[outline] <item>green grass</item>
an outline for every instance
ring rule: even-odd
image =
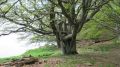
[[[44,59],[48,58],[46,59],[53,58],[60,58],[64,61],[63,62],[56,65],[56,67],[75,67],[79,65],[84,65],[82,66],[87,65],[92,65],[92,67],[94,67],[96,65],[99,67],[116,67],[114,63],[111,61],[115,61],[111,59],[109,59],[109,60],[110,61],[106,61],[107,60],[106,57],[109,58],[110,58],[109,56],[109,51],[110,53],[112,49],[119,49],[120,47],[120,45],[118,44],[101,44],[103,45],[98,45],[84,46],[80,48],[78,48],[78,50],[79,54],[77,55],[72,55],[66,56],[62,55],[60,50],[58,50],[58,48],[52,45],[53,46],[46,46],[39,48],[30,50],[26,52],[22,55],[18,57],[13,57],[0,59],[0,63],[2,63],[6,62],[11,61],[22,58],[23,57],[30,56],[30,55],[34,57],[41,58],[39,59]],[[49,67],[49,64],[47,64],[46,67]],[[106,60],[104,61],[104,59],[106,59]]]
[[[57,67],[75,67],[79,65],[85,66],[83,65],[89,65],[87,66],[91,65],[91,67],[116,67],[116,65],[117,61],[110,58],[114,56],[111,56],[115,54],[110,55],[112,54],[108,54],[110,53],[112,49],[120,49],[120,44],[118,43],[114,44],[114,43],[110,44],[106,44],[98,45],[84,46],[80,48],[78,48],[78,50],[79,54],[77,55],[63,56],[61,57],[65,59],[64,62],[65,63],[58,64]],[[116,61],[114,63],[111,61]]]
[[[91,53],[103,53],[101,54],[108,52],[112,49],[114,48],[115,49],[120,48],[120,44],[118,43],[114,44],[114,43],[110,44],[106,44],[98,45],[94,45],[82,47],[79,49],[78,48],[79,53],[83,54],[82,53],[84,54]]]
[[[48,46],[50,45],[39,48],[30,50],[24,53],[23,56],[27,56],[40,57],[45,58],[53,56],[57,56],[61,54],[60,50],[55,46],[54,45],[50,46]]]
[[[0,63],[3,63],[16,60],[19,59],[21,59],[23,57],[27,57],[31,56],[39,58],[48,58],[54,56],[60,56],[61,55],[61,51],[60,50],[59,51],[57,47],[53,45],[51,46],[48,45],[40,48],[38,48],[26,51],[25,53],[19,56],[10,57],[6,58],[0,58]]]
[[[0,58],[0,63],[5,63],[6,62],[13,61],[23,58],[20,56],[14,56],[14,57],[2,58]]]

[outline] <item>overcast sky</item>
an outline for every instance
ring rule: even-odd
[[[19,55],[23,53],[27,50],[30,49],[38,47],[37,46],[29,45],[31,46],[26,46],[26,42],[28,41],[18,41],[17,37],[18,39],[18,35],[16,34],[13,34],[9,35],[0,37],[0,58],[14,56]]]

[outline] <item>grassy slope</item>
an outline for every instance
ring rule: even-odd
[[[23,54],[23,56],[30,56],[30,55],[34,57],[38,57],[39,59],[39,57],[46,58],[48,57],[61,55],[60,49],[59,51],[58,48],[55,46],[54,45],[50,46],[48,46],[50,45],[39,48],[30,50]]]
[[[103,45],[96,45],[88,46],[84,46],[80,48],[78,48],[78,50],[79,54],[77,55],[75,55],[65,56],[61,55],[60,49],[59,51],[56,47],[52,46],[44,46],[46,47],[30,50],[28,51],[24,54],[21,56],[27,56],[31,55],[35,57],[41,58],[42,59],[55,58],[59,58],[63,59],[63,63],[56,64],[58,65],[55,67],[75,67],[80,65],[84,65],[82,66],[86,65],[94,67],[116,67],[116,65],[120,65],[119,61],[120,62],[119,58],[120,60],[120,54],[119,56],[120,50],[120,45],[118,44],[105,44]],[[8,61],[15,60],[18,58],[21,58],[19,57],[16,58],[15,56],[14,58],[12,57],[10,58],[0,59],[0,62],[4,62]]]

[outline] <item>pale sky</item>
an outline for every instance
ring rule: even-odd
[[[7,57],[14,56],[22,54],[27,50],[30,49],[36,48],[39,46],[34,46],[32,45],[28,46],[24,46],[26,45],[26,41],[19,41],[17,40],[18,36],[17,34],[11,34],[9,35],[0,37],[0,58]],[[15,0],[10,0],[10,2],[13,2],[17,0]],[[40,45],[46,44],[44,43],[40,43]],[[4,24],[3,26],[0,28],[4,28]],[[8,25],[10,26],[9,23]],[[3,22],[2,20],[1,22]]]
[[[38,47],[37,46],[29,45],[31,46],[26,46],[26,42],[28,41],[18,41],[17,37],[18,39],[18,35],[16,34],[12,34],[10,35],[0,37],[0,58],[8,57],[12,56],[16,56],[22,54],[27,50],[30,49]]]

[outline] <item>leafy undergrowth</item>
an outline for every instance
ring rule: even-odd
[[[22,57],[29,56],[38,57],[36,58],[47,60],[51,58],[57,58],[62,59],[62,62],[59,63],[54,66],[57,67],[83,67],[81,66],[86,67],[120,67],[120,44],[112,44],[114,43],[110,44],[94,45],[88,46],[84,46],[80,48],[78,48],[78,50],[79,54],[77,55],[72,55],[66,56],[62,55],[60,50],[56,49],[58,48],[54,46],[45,46],[41,48],[33,49],[28,51],[24,54],[23,55],[18,57],[14,57],[2,59],[0,59],[0,62],[3,61],[1,62],[5,61],[3,62],[9,61],[16,60]],[[49,64],[45,64],[45,67],[50,67],[50,65]]]

